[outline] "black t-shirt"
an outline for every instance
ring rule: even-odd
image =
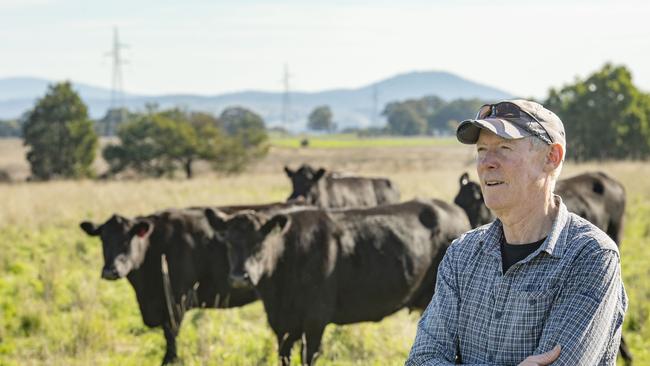
[[[505,236],[502,236],[501,245],[502,268],[504,274],[514,264],[525,258],[539,248],[546,238],[544,238],[536,242],[525,244],[508,244],[506,241]]]

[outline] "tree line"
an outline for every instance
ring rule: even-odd
[[[624,66],[620,65],[605,64],[602,68],[584,79],[578,78],[573,82],[559,88],[550,89],[548,97],[540,102],[559,116],[564,123],[567,137],[567,158],[578,161],[612,159],[647,159],[650,155],[650,94],[644,92],[634,85],[631,72]],[[387,119],[386,128],[370,130],[370,134],[385,133],[400,135],[453,135],[459,122],[465,119],[473,118],[480,106],[487,102],[476,99],[458,100],[447,102],[435,96],[428,96],[424,98],[388,103],[382,113]]]
[[[110,177],[126,171],[149,177],[170,177],[180,170],[190,179],[194,174],[193,168],[196,161],[207,161],[215,171],[228,172],[239,172],[249,163],[266,155],[269,147],[268,138],[263,119],[255,113],[243,107],[233,107],[225,109],[218,118],[208,113],[184,111],[180,109],[160,110],[154,105],[149,105],[144,112],[109,111],[108,115],[118,113],[127,116],[126,120],[115,128],[118,142],[106,145],[101,152],[110,169],[101,176]],[[91,178],[97,175],[92,166],[99,143],[97,130],[108,131],[106,121],[93,122],[89,118],[86,106],[68,81],[50,86],[45,96],[36,101],[34,108],[26,113],[22,126],[23,143],[28,147],[27,158],[31,168],[32,180],[48,180],[54,178]]]
[[[253,111],[240,107],[227,108],[218,117],[207,113],[186,111],[181,109],[161,110],[151,104],[142,112],[133,112],[123,109],[109,110],[104,118],[92,122],[88,117],[87,108],[69,82],[50,86],[45,96],[38,100],[32,109],[17,120],[0,121],[0,136],[22,136],[29,149],[27,155],[33,178],[43,180],[59,177],[69,178],[97,176],[92,168],[99,135],[117,136],[119,142],[103,147],[102,154],[110,169],[101,175],[109,176],[128,171],[151,177],[172,176],[180,170],[190,179],[194,173],[193,168],[196,161],[207,161],[216,172],[240,172],[248,163],[265,155],[268,150],[268,138],[263,119]],[[634,86],[631,73],[625,66],[607,64],[587,77],[549,91],[548,97],[540,102],[560,116],[564,123],[567,135],[567,158],[579,161],[610,159],[647,159],[650,154],[650,95]],[[472,117],[485,101],[477,99],[461,99],[446,101],[436,96],[426,96],[422,98],[391,102],[385,105],[382,114],[387,120],[386,126],[347,130],[360,136],[389,135],[411,136],[422,135],[440,136],[453,135],[458,122]],[[323,105],[315,108],[308,117],[307,127],[314,131],[334,132],[336,128],[330,106]],[[116,120],[126,121],[117,126]]]

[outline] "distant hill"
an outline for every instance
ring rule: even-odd
[[[378,118],[373,122],[373,93],[377,93],[378,114],[387,102],[431,95],[436,95],[446,100],[462,98],[479,98],[485,100],[497,100],[513,97],[509,93],[492,87],[473,82],[447,72],[429,71],[427,72],[413,72],[397,75],[369,85],[354,89],[339,89],[308,93],[304,92],[294,92],[290,93],[291,107],[291,115],[289,129],[296,131],[305,130],[307,116],[314,107],[325,104],[331,106],[338,127],[365,127],[384,124],[383,119]],[[263,116],[268,126],[281,126],[282,92],[243,91],[211,96],[187,95],[168,95],[150,96],[126,94],[124,98],[127,108],[134,110],[142,110],[146,103],[158,103],[162,109],[176,106],[218,114],[227,106],[240,105],[251,109]],[[4,119],[17,117],[33,106],[36,99],[44,95],[47,87],[52,81],[35,78],[0,78],[0,118]],[[96,118],[103,116],[110,105],[111,90],[80,83],[72,83],[88,106],[91,117]]]

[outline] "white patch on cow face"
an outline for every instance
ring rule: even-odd
[[[125,276],[131,271],[139,268],[143,262],[149,245],[149,239],[154,227],[152,223],[147,222],[136,224],[135,226],[147,224],[146,230],[142,228],[140,232],[135,232],[129,243],[128,253],[120,255],[115,259],[115,266],[121,277]]]

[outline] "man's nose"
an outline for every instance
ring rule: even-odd
[[[498,167],[499,163],[495,153],[489,151],[482,154],[483,155],[478,157],[478,165],[479,169],[493,169]]]

